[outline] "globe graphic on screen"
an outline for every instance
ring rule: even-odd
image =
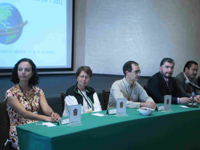
[[[8,3],[0,3],[0,43],[6,45],[11,44],[17,41],[20,37],[22,33],[23,29],[23,27],[29,22],[27,21],[23,22],[22,19],[21,15],[17,9],[17,8],[12,5]]]

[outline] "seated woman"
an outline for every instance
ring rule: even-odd
[[[63,116],[69,116],[69,107],[70,105],[74,105],[81,104],[81,113],[86,113],[95,111],[100,111],[102,110],[101,107],[97,94],[94,89],[88,86],[90,79],[92,76],[92,70],[87,66],[83,66],[79,68],[78,69],[76,73],[77,80],[77,84],[69,88],[66,93],[65,104],[65,108],[63,114]]]
[[[15,85],[6,91],[5,98],[6,103],[7,101],[7,107],[8,115],[10,119],[10,133],[9,133],[12,144],[15,149],[19,149],[18,139],[17,135],[16,126],[29,123],[36,122],[36,120],[43,121],[57,122],[60,118],[60,116],[51,109],[46,100],[45,96],[41,88],[34,86],[39,83],[38,82],[38,78],[39,79],[37,74],[36,67],[32,60],[26,58],[22,58],[24,59],[19,60],[14,67],[12,74],[11,80]],[[48,116],[36,114],[40,106],[44,112]]]

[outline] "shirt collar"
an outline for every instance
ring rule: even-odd
[[[125,76],[123,79],[124,85],[125,83],[126,88],[131,89],[135,83],[135,82],[131,85],[127,82]]]
[[[163,77],[165,81],[169,81],[169,77],[168,79],[166,78],[161,74]]]
[[[186,80],[187,80],[191,81],[189,79],[183,71],[184,77],[185,75]]]

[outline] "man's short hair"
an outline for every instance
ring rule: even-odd
[[[129,61],[125,63],[123,67],[123,72],[126,77],[126,72],[125,74],[126,71],[131,72],[132,70],[132,64],[134,64],[138,66],[139,64],[137,62],[133,61]]]
[[[175,63],[173,59],[169,58],[163,58],[160,64],[161,67],[165,62],[172,63],[174,66],[175,64]]]
[[[194,61],[188,61],[185,65],[183,71],[184,72],[186,68],[190,69],[193,63],[194,64],[198,66],[198,63]]]

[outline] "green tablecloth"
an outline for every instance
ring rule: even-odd
[[[135,109],[127,109],[127,115],[129,116],[119,117],[113,115],[101,117],[95,116],[91,114],[82,114],[82,124],[84,125],[72,127],[66,125],[51,127],[47,127],[40,125],[36,125],[36,123],[21,125],[17,127],[18,136],[21,150],[51,150],[74,149],[90,149],[94,150],[113,149],[140,149],[144,150],[149,149],[156,150],[154,149],[163,150],[176,150],[180,149],[181,150],[200,149],[200,108],[183,108],[178,105],[172,105],[172,112],[160,112],[154,111],[151,116],[143,116]],[[100,113],[106,113],[104,111]]]

